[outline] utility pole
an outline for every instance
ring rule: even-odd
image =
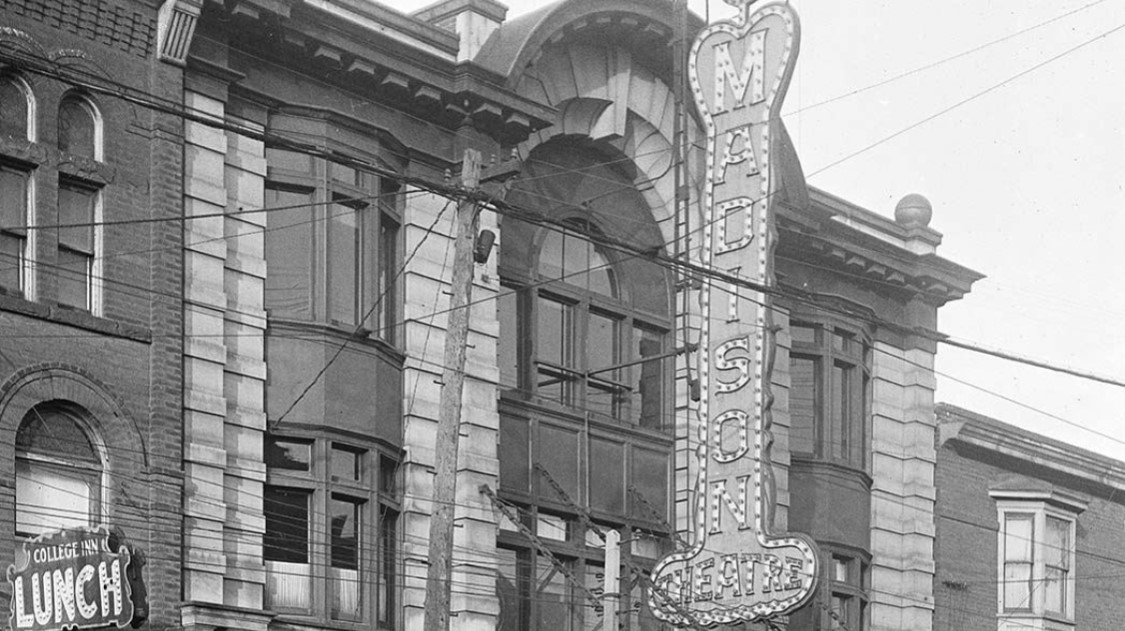
[[[478,206],[469,195],[458,203],[452,272],[450,305],[444,351],[442,382],[435,447],[435,473],[433,489],[424,616],[424,631],[447,631],[449,626],[452,564],[452,547],[456,492],[456,474],[469,316],[474,267],[473,252],[479,219]],[[474,149],[465,149],[462,166],[461,183],[469,194],[478,187],[480,174],[480,153]]]
[[[605,551],[603,605],[603,631],[616,631],[620,628],[618,618],[619,614],[620,590],[620,533],[615,529],[608,529],[605,534]]]

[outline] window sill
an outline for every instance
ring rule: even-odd
[[[1006,612],[997,615],[998,631],[1023,631],[1027,630],[1052,631],[1071,631],[1076,628],[1076,622],[1057,615],[1047,614],[1039,614],[1028,612]]]
[[[152,343],[152,333],[150,329],[93,315],[85,311],[56,305],[51,306],[15,296],[0,294],[0,311],[18,314],[50,322],[79,328],[104,335],[146,343]]]
[[[391,627],[368,621],[354,621],[328,620],[318,616],[297,614],[289,612],[283,613],[275,611],[275,616],[270,625],[270,631],[305,631],[311,629],[321,630],[326,629],[336,629],[342,631],[353,631],[357,629],[373,629],[377,630],[390,629]]]

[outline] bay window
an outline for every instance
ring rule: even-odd
[[[266,446],[267,482],[264,494],[266,530],[263,540],[263,556],[266,562],[269,605],[282,614],[369,625],[373,621],[378,628],[393,628],[396,617],[395,578],[396,525],[399,508],[394,482],[382,478],[394,476],[397,459],[371,446],[365,447],[324,438],[270,436]]]
[[[791,422],[790,433],[790,447],[794,456],[838,463],[860,470],[865,469],[867,457],[868,396],[870,377],[870,345],[862,333],[855,329],[829,321],[803,320],[794,316],[789,327],[791,335],[789,409]]]
[[[999,528],[997,540],[998,610],[1002,629],[1012,629],[1030,625],[1038,628],[1036,620],[1052,620],[1057,625],[1074,626],[1075,570],[1076,551],[1075,538],[1078,517],[1088,503],[1085,499],[1061,492],[1038,489],[1022,491],[1014,489],[994,489],[989,492],[997,504]]]
[[[398,273],[399,207],[399,185],[395,181],[349,166],[279,149],[267,148],[268,178],[265,200],[268,212],[265,248],[269,273],[265,283],[265,304],[272,317],[302,321],[317,321],[342,328],[366,330],[387,341],[393,341],[397,303],[394,279]]]

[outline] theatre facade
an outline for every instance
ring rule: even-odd
[[[771,241],[757,285],[738,284],[750,272],[711,266],[704,256],[709,181],[707,120],[693,105],[686,64],[676,61],[706,25],[664,1],[564,0],[512,19],[492,0],[446,0],[409,15],[373,0],[167,0],[137,4],[152,28],[133,76],[143,87],[130,107],[167,124],[141,133],[104,133],[105,141],[137,143],[103,154],[137,162],[103,185],[105,219],[115,218],[111,187],[137,178],[184,220],[157,243],[173,252],[172,284],[144,294],[155,306],[172,295],[171,329],[121,327],[79,360],[50,359],[44,371],[70,361],[101,384],[101,399],[19,394],[40,341],[27,336],[27,367],[10,370],[0,395],[21,405],[2,409],[9,463],[34,462],[42,422],[18,429],[41,399],[82,404],[101,422],[143,427],[121,451],[171,481],[138,507],[110,488],[142,481],[94,437],[90,456],[52,452],[44,457],[103,477],[100,505],[80,524],[55,518],[50,527],[119,525],[131,539],[173,520],[172,550],[149,534],[148,594],[155,624],[198,630],[422,629],[435,469],[438,423],[461,166],[467,148],[484,155],[480,227],[497,238],[474,264],[456,483],[449,613],[455,629],[606,629],[606,594],[617,595],[619,629],[665,629],[671,620],[695,624],[699,603],[802,584],[810,589],[787,620],[788,629],[931,629],[934,603],[934,336],[939,306],[964,296],[979,274],[940,257],[929,201],[910,194],[895,208],[864,209],[806,183],[796,151],[779,122],[758,162],[771,165],[764,186],[773,218],[752,228]],[[697,491],[700,411],[711,399],[702,367],[715,358],[700,335],[752,300],[761,302],[761,395],[773,421],[767,432],[735,421],[731,445],[758,443],[771,455],[760,488],[736,477],[712,497]],[[712,498],[727,524],[752,502],[761,521],[744,530],[793,534],[815,559],[799,566],[750,555],[700,569],[660,615],[648,595],[660,560],[698,544],[695,509]],[[0,302],[4,318],[31,318],[36,299],[50,306],[55,286],[29,272],[25,295]],[[112,308],[111,264],[92,264],[92,306],[130,323],[139,310]],[[4,183],[47,173],[19,143],[5,141]],[[0,484],[11,552],[35,535],[14,525],[26,492]],[[23,237],[5,206],[4,243],[48,253],[55,237]],[[733,349],[714,369],[729,378],[748,357]],[[15,72],[0,78],[26,95],[35,81]],[[130,278],[163,279],[164,267],[126,269]],[[144,383],[127,377],[122,356],[154,377]],[[606,585],[606,558],[620,560],[619,584]],[[89,98],[97,107],[126,108],[118,95]],[[81,419],[65,430],[92,436],[97,424]],[[142,160],[166,141],[171,161]],[[105,251],[143,249],[113,242],[106,227]],[[735,54],[735,84],[748,66]],[[158,423],[171,404],[176,423]]]

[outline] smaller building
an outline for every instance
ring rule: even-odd
[[[1125,486],[1125,463],[959,408],[940,403],[936,409],[939,427],[936,474],[935,631],[1084,630],[1119,630],[1125,617]]]

